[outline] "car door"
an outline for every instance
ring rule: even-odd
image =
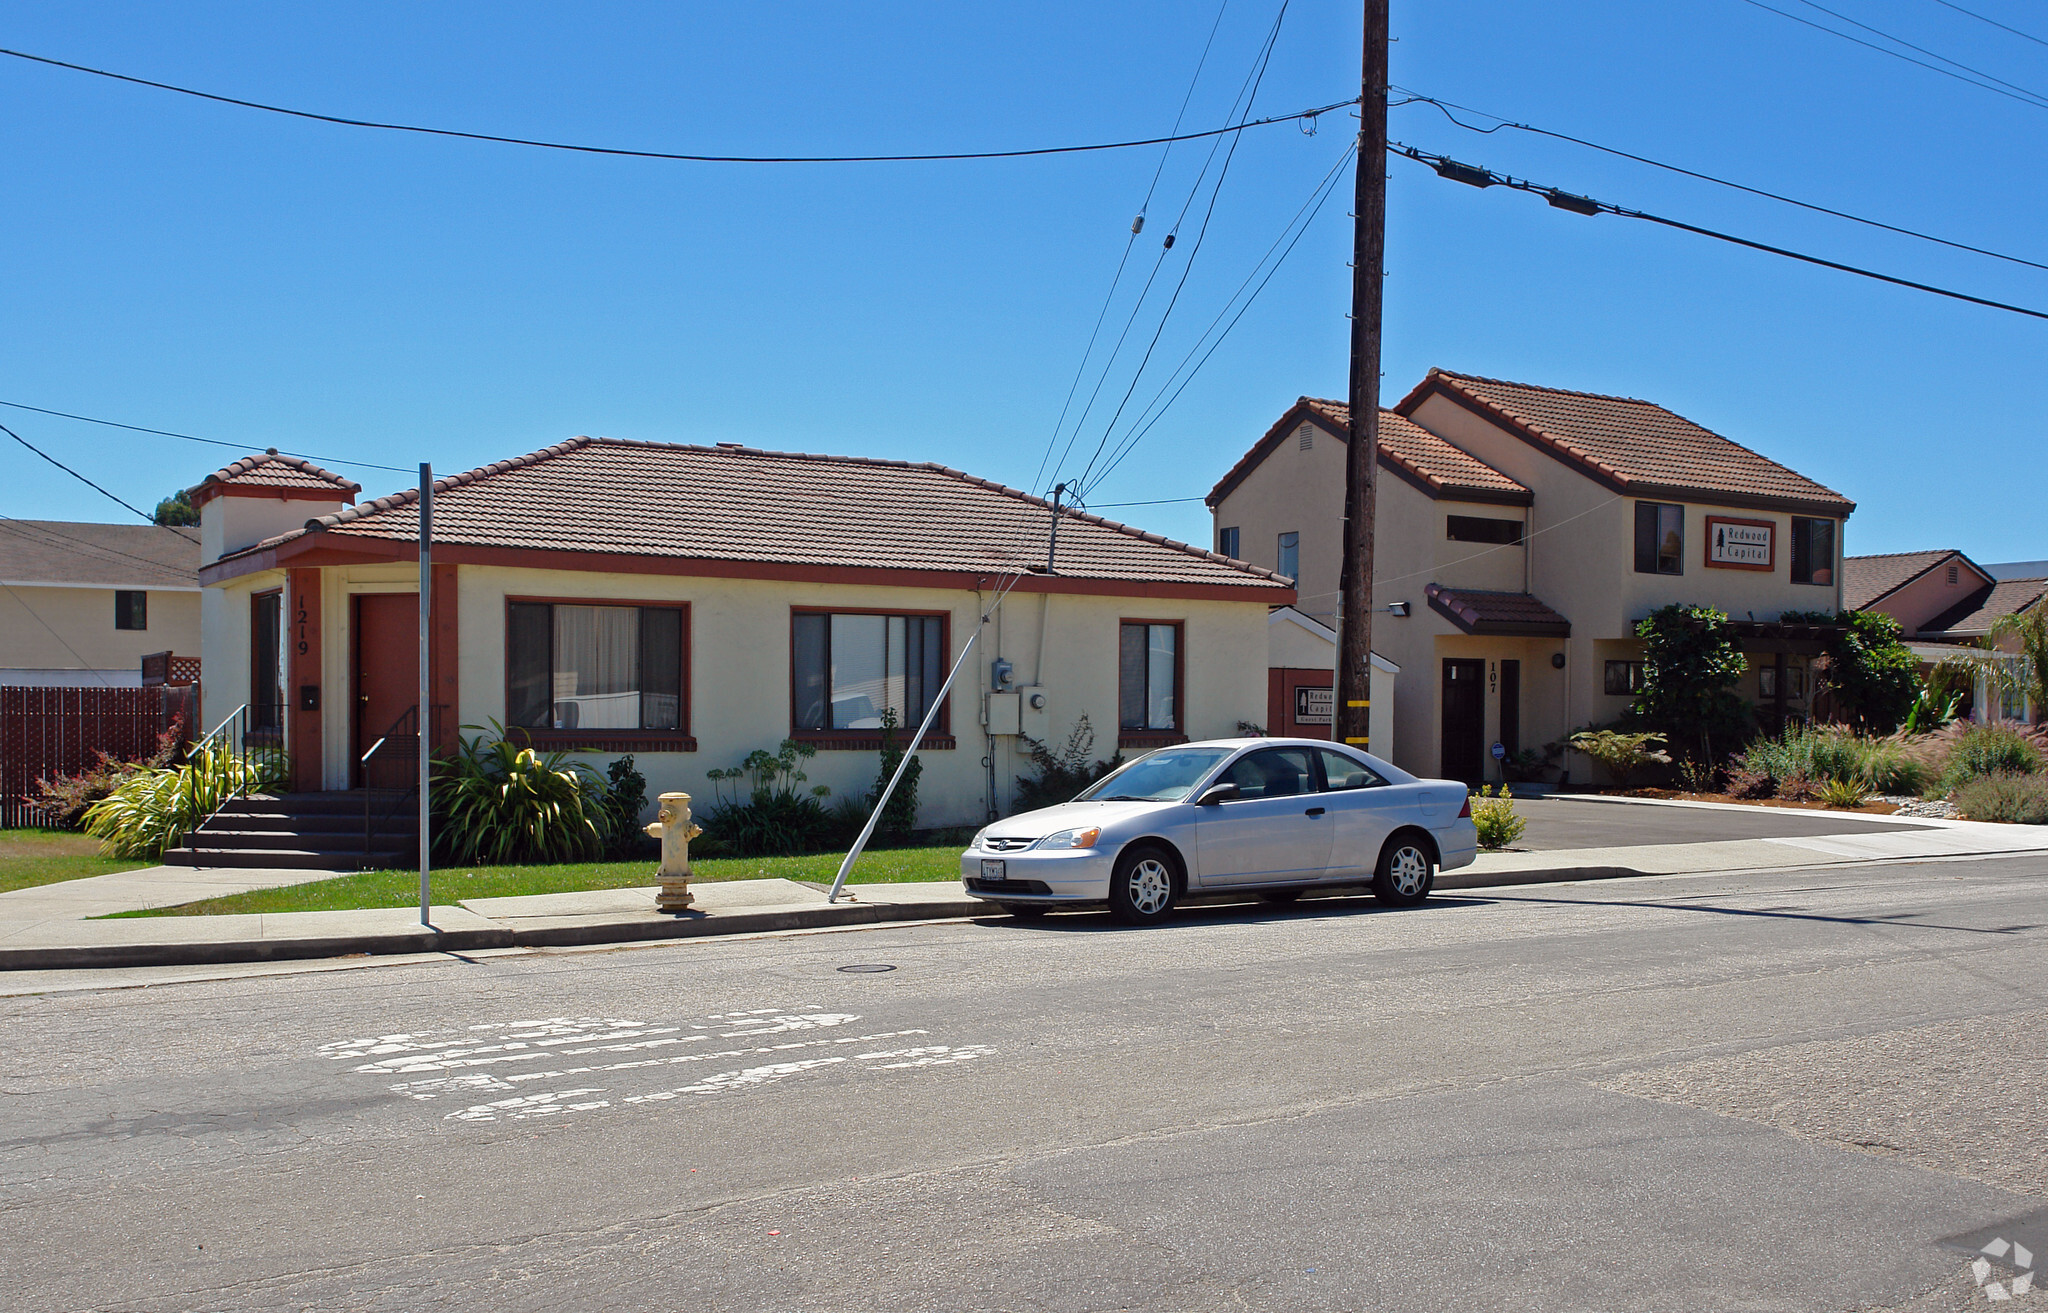
[[[1328,863],[1330,880],[1362,879],[1371,877],[1381,850],[1390,834],[1404,822],[1413,822],[1416,799],[1409,788],[1392,785],[1362,760],[1332,749],[1318,749],[1323,778],[1324,797],[1333,825],[1333,849]]]
[[[1280,747],[1255,750],[1235,760],[1214,782],[1237,785],[1239,798],[1198,808],[1197,845],[1200,880],[1204,887],[1321,879],[1332,848],[1334,827],[1325,797],[1319,791],[1312,748]]]

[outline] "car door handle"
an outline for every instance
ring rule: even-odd
[[[1304,814],[1311,817],[1322,816],[1325,812],[1325,808],[1320,806],[1306,809]]]

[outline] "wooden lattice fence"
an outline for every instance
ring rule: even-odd
[[[48,822],[33,802],[39,779],[60,774],[77,774],[97,764],[99,750],[128,761],[152,755],[160,735],[181,719],[184,735],[191,736],[198,709],[197,686],[134,688],[88,688],[0,687],[0,827],[37,827]]]

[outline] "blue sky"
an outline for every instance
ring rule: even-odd
[[[456,471],[586,433],[942,461],[1020,487],[1032,481],[1160,153],[1158,148],[1029,161],[786,168],[631,161],[369,132],[277,118],[1,59],[0,398],[316,456]],[[1196,5],[0,5],[0,45],[319,112],[681,152],[826,153],[987,149],[1156,135],[1172,125],[1218,8]],[[1658,401],[1857,499],[1846,545],[1854,553],[1954,545],[1985,561],[2048,556],[2041,385],[2048,324],[1893,288],[1609,216],[1585,219],[1500,188],[1480,192],[1391,161],[1384,398],[1395,400],[1432,366]],[[1394,82],[1427,94],[1834,207],[2048,263],[2045,110],[1996,96],[1825,36],[1738,0],[1532,5],[1493,0],[1394,3]],[[1199,496],[1298,394],[1344,395],[1348,297],[1348,179],[1233,333],[1126,461],[1089,493],[1094,505]],[[1479,137],[1414,104],[1391,112],[1395,139],[1600,198],[1981,295],[2048,309],[2048,274],[1895,237],[1510,130]],[[1141,407],[1346,148],[1350,121],[1332,114],[1314,136],[1286,124],[1244,134],[1181,299],[1131,405]],[[235,453],[5,410],[0,420],[142,506],[199,478]],[[1357,93],[1357,12],[1351,4],[1290,0],[1256,112],[1285,113]],[[1830,7],[2016,83],[2048,91],[2048,50],[1924,0],[1830,0]],[[1228,0],[1186,125],[1221,124],[1277,9],[1277,0]],[[6,460],[0,514],[114,520],[120,510],[17,448]],[[1208,151],[1190,143],[1167,157],[1131,267],[1148,271]],[[1104,511],[1203,544],[1208,513],[1196,502]],[[1973,0],[1969,7],[2048,37],[2048,14],[2016,0]],[[1125,356],[1075,447],[1090,450],[1131,375]],[[1203,193],[1160,277],[1176,280],[1207,201]],[[400,474],[338,465],[377,493],[413,482]],[[1150,336],[1159,288],[1132,336]]]

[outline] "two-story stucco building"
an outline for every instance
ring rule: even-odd
[[[135,687],[143,682],[143,657],[173,652],[185,666],[196,665],[200,654],[200,591],[197,576],[201,553],[195,530],[142,524],[114,524],[0,519],[0,685],[60,687]]]
[[[1270,572],[1071,509],[1061,515],[1056,558],[1046,562],[1053,508],[1042,500],[933,464],[581,438],[435,482],[428,733],[445,748],[461,726],[497,722],[531,744],[604,758],[633,753],[652,793],[678,789],[710,799],[706,775],[789,736],[821,750],[804,769],[837,798],[865,794],[875,777],[885,711],[909,731],[933,704],[955,656],[988,613],[975,658],[953,686],[921,751],[920,818],[925,825],[977,824],[1008,809],[1016,776],[1031,769],[1024,737],[1059,743],[1084,714],[1097,731],[1097,756],[1230,733],[1265,714],[1269,609],[1293,600],[1293,588]],[[300,790],[346,790],[377,781],[362,759],[382,738],[407,735],[418,705],[418,490],[355,504],[356,485],[291,457],[239,460],[201,485],[208,724],[246,704],[252,737],[283,740]]]
[[[1637,621],[1666,603],[1711,604],[1733,617],[1753,666],[1740,692],[1770,716],[1804,711],[1822,632],[1809,624],[1779,624],[1781,613],[1839,610],[1842,526],[1854,503],[1803,475],[1649,402],[1434,371],[1382,418],[1376,500],[1373,648],[1401,670],[1394,692],[1393,759],[1409,771],[1475,781],[1499,778],[1493,745],[1510,754],[1561,740],[1580,727],[1612,720],[1626,707],[1641,678]],[[1298,610],[1328,625],[1337,623],[1349,409],[1341,403],[1302,397],[1209,493],[1218,551],[1297,579]]]

